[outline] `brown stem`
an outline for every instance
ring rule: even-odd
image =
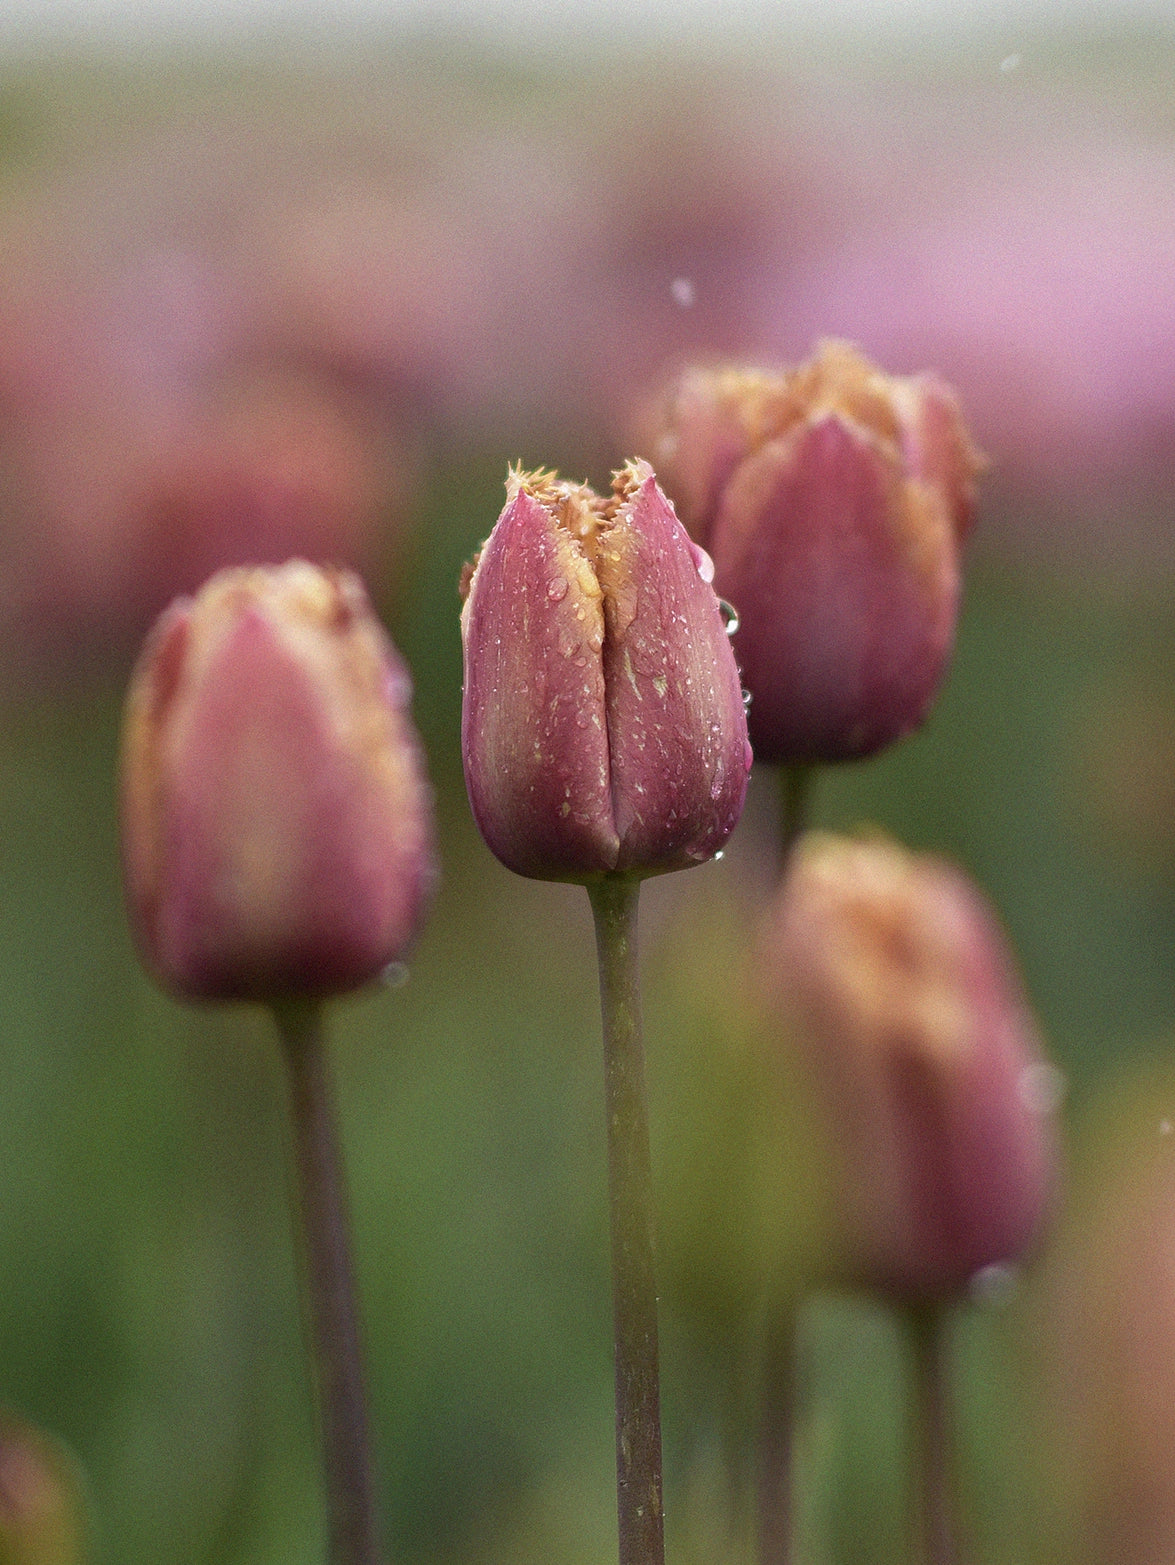
[[[767,1322],[757,1452],[757,1500],[759,1565],[789,1565],[792,1555],[793,1517],[793,1450],[795,1407],[796,1339],[794,1318],[790,1312],[772,1311]]]
[[[615,1354],[616,1441],[619,1565],[664,1565],[657,1303],[654,1260],[649,1133],[645,1087],[636,934],[639,883],[620,876],[609,876],[589,886],[596,931],[600,975],[605,1072]]]
[[[309,1348],[317,1394],[324,1464],[330,1565],[383,1565],[375,1491],[376,1485],[368,1422],[349,1234],[345,1183],[324,1045],[320,1002],[292,1002],[273,1007],[288,1069],[297,1207],[300,1220],[308,1314]]]
[[[955,1503],[955,1466],[947,1380],[948,1319],[943,1306],[911,1306],[907,1313],[913,1353],[914,1393],[913,1422],[914,1525],[913,1559],[925,1565],[959,1565]]]
[[[781,812],[780,853],[780,873],[786,871],[791,854],[806,825],[816,768],[811,764],[793,764],[780,767]]]

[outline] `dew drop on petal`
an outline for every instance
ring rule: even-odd
[[[554,576],[548,581],[546,591],[548,600],[554,603],[561,602],[566,596],[569,589],[568,580],[562,576]]]
[[[732,638],[739,629],[740,620],[734,606],[725,600],[719,600],[719,606],[727,636]]]
[[[715,569],[713,559],[705,549],[690,540],[691,553],[700,579],[707,584],[713,584]]]

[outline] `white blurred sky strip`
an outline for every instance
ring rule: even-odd
[[[1085,22],[1101,28],[1131,22],[1169,27],[1175,20],[1175,0],[795,0],[609,0],[418,0],[171,0],[0,0],[0,50],[72,41],[134,46],[181,37],[203,41],[230,40],[270,27],[331,36],[375,28],[457,32],[472,41],[514,48],[545,48],[576,40],[613,42],[695,41],[707,35],[735,44],[795,28],[816,36],[842,31],[865,33],[877,28],[894,41],[998,31],[1013,43],[1017,29]]]

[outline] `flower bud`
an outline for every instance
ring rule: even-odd
[[[361,985],[402,954],[417,929],[432,880],[431,806],[418,743],[408,715],[410,680],[354,575],[294,561],[282,566],[226,570],[213,576],[194,599],[177,599],[155,625],[131,680],[122,740],[122,812],[125,880],[133,930],[146,966],[170,990],[189,998],[269,1000],[336,993]]]
[[[849,1279],[909,1299],[958,1293],[980,1268],[1023,1258],[1041,1229],[1053,1177],[1054,1139],[1049,1117],[1060,1095],[1060,1075],[1046,1062],[1002,935],[989,909],[961,872],[934,857],[913,855],[892,842],[811,834],[802,841],[763,929],[757,953],[757,977],[770,1011],[803,1058],[824,1112],[839,1183]]]
[[[0,1413],[0,1560],[7,1565],[79,1565],[83,1558],[86,1523],[82,1481],[73,1458],[60,1444],[11,1412]]]
[[[750,757],[739,678],[706,555],[691,542],[646,464],[636,461],[618,473],[608,500],[545,473],[510,475],[507,503],[468,580],[462,625],[465,665],[462,752],[471,807],[483,835],[501,862],[522,875],[579,881],[614,870],[650,875],[710,859],[734,828],[743,807]]]
[[[931,703],[953,645],[960,589],[960,546],[973,521],[979,456],[967,436],[954,396],[935,376],[886,377],[848,345],[826,341],[809,363],[783,375],[736,368],[686,372],[648,429],[655,461],[692,534],[714,556],[716,589],[734,604],[740,621],[735,647],[752,700],[750,738],[760,760],[793,763],[828,762],[867,755],[919,726]]]

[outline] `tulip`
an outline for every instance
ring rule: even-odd
[[[767,1005],[805,1061],[821,1101],[839,1177],[847,1234],[845,1270],[849,1279],[905,1300],[956,1297],[981,1267],[1024,1259],[1041,1232],[1053,1181],[1055,1144],[1049,1116],[1056,1103],[1059,1075],[1047,1064],[1003,935],[985,902],[959,869],[931,856],[915,855],[884,839],[852,840],[814,832],[801,841],[782,889],[765,922],[757,953],[757,971]]]
[[[546,473],[510,474],[507,504],[468,578],[462,625],[465,665],[463,756],[471,806],[485,840],[503,863],[522,875],[584,881],[613,871],[645,875],[681,868],[712,858],[734,828],[744,802],[750,758],[740,681],[705,553],[690,541],[646,463],[635,461],[619,472],[608,500]]]
[[[848,345],[826,341],[810,362],[783,375],[737,368],[688,371],[674,386],[647,428],[653,458],[691,533],[714,557],[716,589],[738,610],[735,648],[751,698],[750,735],[758,759],[800,765],[864,757],[918,727],[927,713],[952,651],[960,590],[960,547],[974,519],[975,478],[980,466],[952,393],[933,375],[886,377]]]
[[[707,554],[690,541],[646,463],[637,461],[616,473],[609,499],[544,472],[509,475],[506,507],[466,579],[462,627],[465,668],[462,741],[466,780],[473,813],[490,848],[506,866],[525,876],[584,882],[593,908],[601,985],[615,1350],[617,1501],[619,1565],[662,1565],[664,1557],[657,1295],[653,1261],[651,1175],[637,953],[637,906],[641,877],[702,862],[718,852],[741,815],[751,761],[740,682]]]
[[[949,1391],[948,1310],[983,1269],[1021,1261],[1031,1252],[1043,1225],[1053,1182],[1055,1139],[1049,1116],[1059,1100],[1061,1078],[1045,1059],[1003,937],[989,908],[960,870],[932,856],[915,855],[888,841],[812,834],[799,840],[757,943],[755,973],[776,1046],[793,1047],[811,1077],[823,1122],[843,1225],[839,1253],[825,1277],[878,1292],[899,1307],[908,1332],[912,1366],[912,1558],[939,1565],[959,1558],[956,1456]],[[761,1432],[760,1525],[764,1560],[772,1565],[788,1559],[792,1337],[786,1320],[770,1321]]]
[[[338,1142],[322,1020],[324,998],[363,985],[400,958],[418,928],[432,878],[431,805],[409,712],[410,681],[355,576],[296,562],[221,571],[192,599],[178,599],[157,622],[131,680],[123,729],[122,804],[125,878],[132,925],[144,962],[165,987],[190,1000],[261,1000],[273,1011],[288,1069],[296,1207],[301,1226],[308,1339],[320,1412],[331,1565],[376,1565],[383,1555],[361,1354],[342,1157]]]
[[[400,957],[418,927],[432,878],[430,804],[418,745],[408,717],[409,679],[355,576],[295,561],[282,567],[227,570],[214,576],[194,599],[178,599],[157,622],[132,678],[124,724],[122,804],[125,874],[132,925],[145,964],[166,987],[187,998],[276,1000],[332,994],[362,985]]]
[[[8,1565],[79,1565],[86,1553],[87,1532],[82,1475],[70,1453],[43,1432],[7,1410],[0,1414],[0,1559]]]

